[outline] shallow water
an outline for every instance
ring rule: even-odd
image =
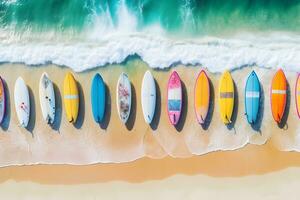
[[[116,65],[99,68],[80,73],[75,73],[75,78],[78,82],[80,93],[80,110],[78,120],[75,125],[68,124],[62,102],[63,77],[69,69],[50,65],[34,68],[21,65],[2,64],[1,69],[1,75],[6,82],[9,95],[9,104],[7,116],[1,130],[0,145],[0,166],[42,163],[49,164],[74,164],[79,165],[97,163],[111,163],[128,162],[142,157],[161,158],[169,155],[173,157],[190,157],[194,155],[200,155],[219,150],[232,150],[241,148],[248,144],[262,145],[268,141],[280,150],[287,151],[293,150],[300,151],[298,135],[299,125],[295,107],[293,93],[290,98],[287,113],[286,126],[279,128],[273,119],[270,110],[269,88],[274,70],[255,67],[248,67],[231,72],[235,82],[237,94],[232,126],[227,127],[220,121],[218,102],[218,81],[221,75],[208,73],[213,89],[211,102],[211,108],[207,123],[204,128],[198,124],[193,109],[193,96],[194,84],[201,67],[188,67],[180,65],[175,67],[183,83],[184,99],[183,113],[177,128],[170,125],[166,111],[166,92],[168,77],[172,70],[151,70],[156,81],[158,89],[157,102],[157,108],[154,121],[150,126],[144,122],[140,100],[141,81],[144,73],[149,67],[142,61],[136,59],[128,61],[125,65]],[[264,93],[261,110],[260,119],[254,128],[249,125],[244,114],[243,94],[245,82],[252,69],[256,71],[261,82]],[[55,83],[58,106],[58,110],[55,125],[51,127],[42,119],[38,96],[38,86],[37,81],[45,70]],[[12,103],[13,99],[12,89],[17,76],[22,76],[30,89],[32,105],[32,116],[27,130],[18,126],[15,109]],[[101,124],[95,123],[92,116],[90,102],[90,81],[96,71],[101,74],[107,86],[108,93],[107,110],[105,121]],[[129,119],[129,123],[125,125],[119,120],[116,108],[115,95],[118,74],[124,71],[128,73],[132,86],[133,99],[132,112]],[[286,72],[292,92],[296,79],[296,72]]]

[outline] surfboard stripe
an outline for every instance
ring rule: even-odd
[[[286,90],[272,90],[272,94],[286,94]]]
[[[180,111],[181,107],[181,100],[168,100],[168,106],[170,111]]]
[[[251,91],[247,91],[246,94],[246,98],[259,98],[260,97],[260,93],[259,92]]]
[[[168,94],[168,98],[171,99],[179,99],[180,101],[181,97],[180,99],[181,93],[181,89],[179,88],[180,89],[176,88],[172,88],[174,89],[170,89]]]
[[[64,95],[64,98],[67,99],[77,99],[78,97],[78,95]]]
[[[234,96],[233,92],[221,92],[220,94],[220,98],[233,98]]]

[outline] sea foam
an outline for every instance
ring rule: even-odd
[[[267,68],[282,68],[292,71],[298,71],[300,60],[300,36],[287,34],[273,33],[257,35],[241,34],[228,38],[206,37],[185,40],[177,38],[171,38],[164,36],[155,36],[151,34],[143,32],[127,33],[114,33],[109,36],[107,35],[101,39],[94,36],[80,36],[83,38],[69,39],[52,37],[49,40],[47,34],[43,37],[26,36],[10,35],[10,31],[2,31],[1,35],[0,50],[0,62],[22,63],[30,65],[41,65],[47,63],[51,63],[59,65],[67,66],[78,72],[109,64],[122,63],[128,56],[137,55],[151,67],[163,69],[179,63],[186,65],[202,65],[212,72],[221,72],[226,69],[234,69],[242,67],[246,65],[254,65]]]
[[[52,30],[37,32],[30,29],[30,26],[21,33],[13,24],[8,27],[0,28],[0,62],[22,63],[30,65],[41,65],[51,63],[69,67],[78,72],[105,65],[121,63],[130,56],[137,55],[151,67],[154,68],[164,69],[179,63],[186,65],[201,65],[212,72],[221,72],[227,69],[234,69],[249,65],[254,65],[266,68],[282,68],[292,71],[298,71],[300,60],[300,35],[295,33],[281,32],[266,32],[262,33],[254,32],[253,33],[237,31],[231,35],[209,36],[194,36],[187,40],[187,35],[174,36],[174,34],[166,33],[164,28],[159,24],[150,24],[142,28],[139,27],[137,16],[130,12],[124,0],[120,0],[118,7],[116,20],[112,20],[112,15],[108,7],[100,13],[96,12],[90,16],[90,21],[83,30],[78,33],[71,30],[64,32]],[[189,18],[190,12],[183,11],[185,18]]]

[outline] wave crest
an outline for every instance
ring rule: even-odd
[[[117,32],[101,39],[95,39],[94,36],[78,38],[58,37],[54,34],[51,36],[44,35],[39,38],[30,34],[20,37],[12,34],[8,31],[4,31],[0,36],[2,39],[0,43],[0,62],[24,63],[30,65],[39,65],[50,63],[69,67],[78,72],[93,68],[110,64],[122,63],[128,56],[137,55],[151,67],[163,69],[179,63],[186,65],[202,65],[212,72],[221,72],[226,69],[232,69],[239,68],[246,65],[256,65],[260,67],[271,68],[276,68],[281,67],[291,71],[296,71],[299,69],[300,57],[300,36],[296,35],[277,33],[270,34],[252,35],[240,34],[230,39],[210,37],[204,37],[200,39],[183,40],[167,38],[162,36],[158,37],[147,33],[141,33],[121,34]]]

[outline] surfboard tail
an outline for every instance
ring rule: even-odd
[[[233,122],[228,118],[227,114],[225,117],[228,122],[231,123]]]
[[[74,122],[74,118],[72,117],[70,121],[69,119],[69,123],[73,123]]]
[[[205,122],[205,120],[201,114],[200,116],[201,120],[202,120],[200,124],[204,124]]]
[[[279,118],[276,120],[275,120],[279,125],[281,122],[281,118],[279,114],[278,115],[277,117]]]

